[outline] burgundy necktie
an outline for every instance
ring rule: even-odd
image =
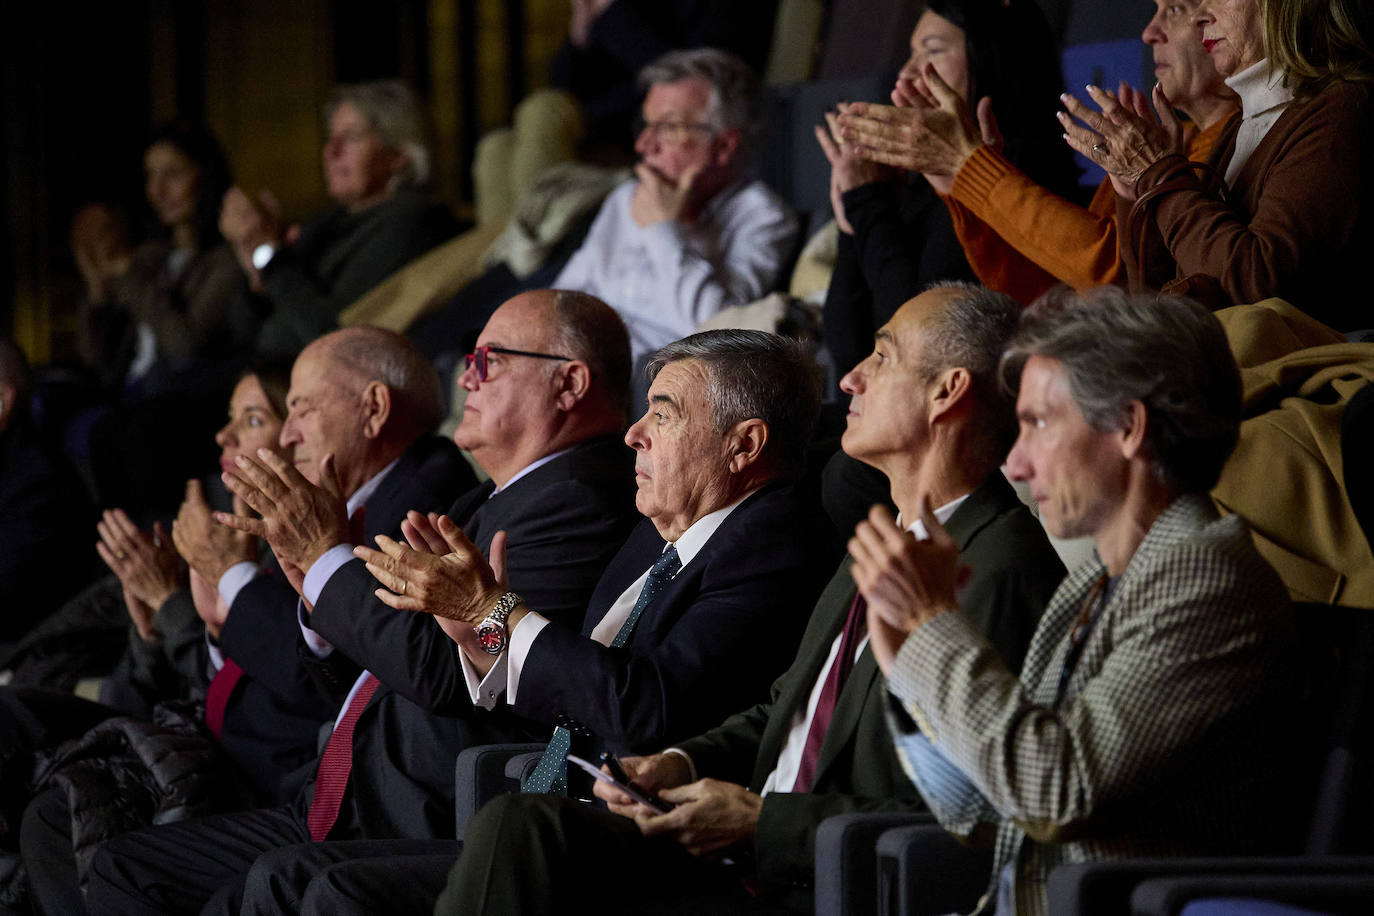
[[[832,663],[820,695],[806,740],[792,791],[800,793],[811,791],[822,744],[831,721],[838,698],[853,667],[856,648],[866,632],[866,602],[859,592],[855,597],[846,619],[838,650]]]
[[[208,687],[205,702],[205,724],[216,740],[221,740],[224,716],[228,702],[244,673],[243,669],[231,659],[225,658],[223,664]]]
[[[330,736],[321,756],[312,799],[308,813],[307,821],[312,841],[323,841],[337,821],[352,766],[352,739],[355,726],[363,710],[379,685],[378,680],[368,672]]]

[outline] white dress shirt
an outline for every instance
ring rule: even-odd
[[[520,677],[525,660],[538,635],[551,621],[531,609],[512,630],[507,650],[484,676],[480,676],[467,658],[460,653],[460,659],[470,695],[475,705],[491,710],[503,699],[512,706],[516,701]],[[685,569],[724,521],[750,494],[746,494],[729,505],[703,516],[686,529],[674,544],[681,564],[678,573]],[[652,568],[652,563],[613,603],[592,631],[591,638],[604,646],[609,646],[630,614]]]

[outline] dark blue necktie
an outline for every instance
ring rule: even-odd
[[[538,764],[521,788],[521,792],[566,794],[566,757],[571,745],[572,730],[558,725]],[[666,584],[682,567],[675,545],[669,544],[652,567],[633,608],[611,643],[612,648],[619,648],[627,643],[642,613]]]

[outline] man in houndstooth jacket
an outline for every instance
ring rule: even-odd
[[[1058,864],[1108,857],[1239,853],[1272,849],[1278,829],[1271,800],[1280,796],[1294,749],[1292,708],[1297,698],[1291,616],[1283,584],[1256,551],[1240,517],[1218,518],[1206,495],[1236,441],[1240,404],[1239,377],[1218,321],[1187,300],[1133,296],[1109,287],[1083,297],[1068,292],[1042,300],[1028,312],[1002,363],[1003,382],[1017,386],[1020,436],[1007,462],[1012,477],[1027,481],[1049,532],[1060,537],[1094,537],[1097,556],[1063,581],[1039,623],[1019,679],[999,662],[990,646],[955,613],[958,572],[953,546],[943,531],[918,544],[875,512],[851,541],[854,577],[869,602],[869,632],[895,704],[890,722],[904,766],[946,829],[974,843],[995,843],[993,878],[978,913],[1044,913],[1048,873]]]

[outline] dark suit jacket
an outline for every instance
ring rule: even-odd
[[[790,485],[772,484],[752,494],[727,517],[704,546],[643,612],[628,644],[616,650],[587,638],[616,599],[654,563],[665,543],[648,520],[643,521],[606,571],[590,601],[581,636],[559,627],[546,627],[535,640],[524,662],[515,708],[523,716],[550,724],[572,721],[608,747],[618,752],[644,752],[702,729],[743,704],[766,696],[769,683],[791,661],[810,608],[838,551],[817,506],[805,504]]]
[[[841,693],[819,755],[813,790],[808,793],[777,792],[765,797],[758,824],[755,847],[759,879],[775,887],[812,883],[815,831],[825,817],[850,811],[919,810],[925,805],[899,764],[886,724],[884,680],[868,647],[859,657]],[[954,513],[945,526],[959,546],[961,560],[974,570],[960,605],[1001,651],[1018,665],[1045,605],[1065,571],[1042,529],[998,471],[993,473]],[[796,715],[804,710],[857,590],[845,560],[819,599],[793,665],[773,686],[771,700],[735,715],[716,728],[679,745],[692,758],[698,774],[744,784],[759,792],[773,770]]]
[[[354,735],[354,777],[334,837],[451,837],[453,833],[453,760],[467,745],[533,738],[533,734],[506,709],[474,710],[458,661],[457,648],[428,615],[397,612],[374,598],[377,584],[360,561],[352,561],[329,579],[312,614],[311,625],[340,651],[364,665],[382,682],[357,723]],[[510,585],[534,606],[548,607],[558,619],[583,610],[593,585],[634,520],[632,454],[616,436],[603,436],[582,444],[518,480],[494,497],[489,483],[460,498],[450,512],[484,552],[498,529],[508,532],[507,571]],[[340,675],[334,666],[319,666],[329,677]]]
[[[308,761],[314,763],[319,726],[335,717],[343,692],[323,689],[297,655],[301,638],[296,614],[297,594],[280,574],[256,577],[237,595],[220,637],[221,650],[246,671],[226,706],[221,744],[249,773],[271,772],[277,779]],[[400,524],[407,510],[435,511],[475,483],[475,475],[456,447],[443,438],[426,436],[411,446],[366,502],[365,529],[368,539],[381,532],[398,537]]]

